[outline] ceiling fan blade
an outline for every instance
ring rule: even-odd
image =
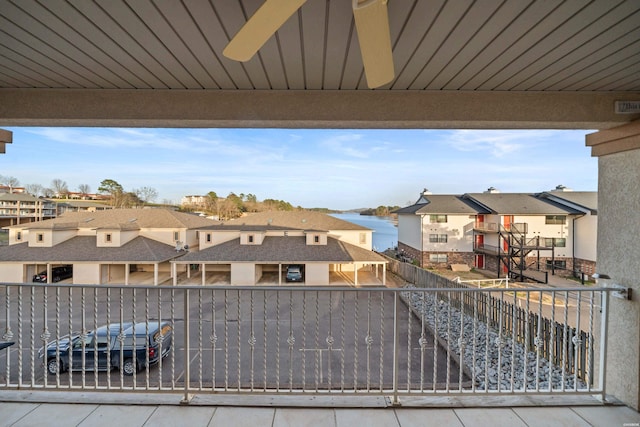
[[[394,77],[394,67],[392,53],[387,6],[387,0],[353,0],[353,11],[366,78],[369,88],[376,88],[392,81]]]
[[[267,0],[244,25],[224,49],[223,54],[228,58],[238,61],[248,61],[283,24],[290,17],[307,1],[305,0]]]

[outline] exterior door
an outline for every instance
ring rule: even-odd
[[[480,269],[484,269],[484,255],[476,255],[475,264],[476,264],[475,267]]]

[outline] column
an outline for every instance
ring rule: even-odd
[[[598,156],[598,188],[597,273],[609,275],[611,279],[606,281],[632,288],[632,300],[610,299],[608,334],[608,349],[606,363],[606,393],[614,396],[636,410],[640,410],[640,328],[638,324],[640,317],[640,228],[640,146],[640,119],[629,124],[587,135],[587,145],[592,147],[592,156]]]

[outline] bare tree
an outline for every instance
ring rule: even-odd
[[[153,188],[149,187],[142,187],[139,189],[132,190],[144,204],[152,202],[156,199],[158,195],[157,191]]]
[[[26,185],[25,186],[25,190],[30,194],[36,197],[39,197],[44,195],[44,190],[45,190],[42,185],[38,184],[28,184]]]
[[[17,178],[9,176],[0,176],[0,183],[8,187],[9,187],[9,192],[12,193],[14,188],[20,185],[19,181]]]
[[[78,186],[78,190],[81,195],[82,199],[86,198],[91,191],[91,189],[89,185],[87,184],[81,184]]]
[[[61,198],[65,196],[69,193],[68,187],[66,182],[60,179],[55,179],[51,181],[51,186],[54,191],[55,192],[57,197]]]

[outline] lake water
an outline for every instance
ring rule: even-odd
[[[398,230],[396,225],[391,217],[383,217],[364,215],[360,215],[356,213],[344,213],[340,214],[331,214],[331,216],[357,224],[374,230],[372,240],[373,238],[373,249],[381,252],[389,248],[393,248],[397,246],[398,238]]]

